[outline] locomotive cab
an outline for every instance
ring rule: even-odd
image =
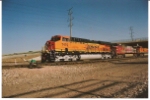
[[[61,39],[61,37],[56,35],[57,36],[54,36],[50,39],[52,40],[47,41],[45,44],[46,50],[50,51],[54,51],[55,49],[55,42],[62,40]]]

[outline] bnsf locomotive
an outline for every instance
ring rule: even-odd
[[[56,36],[52,36],[51,40],[49,40],[46,42],[44,47],[42,51],[41,58],[41,62],[50,61],[48,62],[63,61],[74,61],[88,59],[105,59],[112,58],[120,56],[125,57],[125,54],[132,54],[135,56],[139,56],[143,55],[148,52],[148,50],[147,48],[143,48],[140,46],[134,46],[136,47],[118,45],[108,42],[91,40],[82,38],[72,37],[70,38],[69,36],[55,35]]]

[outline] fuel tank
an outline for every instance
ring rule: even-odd
[[[107,59],[112,58],[110,54],[84,54],[80,55],[80,57],[81,60],[92,59]]]

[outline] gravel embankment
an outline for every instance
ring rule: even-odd
[[[105,62],[94,63],[92,64],[82,64],[84,65],[78,64],[74,65],[52,66],[40,66],[43,68],[37,68],[31,69],[25,68],[3,69],[2,70],[2,97],[29,98],[41,98],[39,97],[46,98],[100,98],[147,98],[148,93],[148,58],[140,58],[136,59],[123,61]]]

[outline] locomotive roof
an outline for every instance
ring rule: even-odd
[[[79,42],[86,42],[95,43],[104,44],[111,45],[113,43],[109,42],[101,41],[93,40],[82,38],[75,37],[71,37],[71,41],[72,40]]]
[[[112,45],[114,43],[103,41],[93,40],[82,38],[75,37],[71,37],[72,42],[73,41],[79,42],[83,42],[96,43],[103,44]],[[66,38],[70,38],[69,36],[57,35],[54,36],[61,36]]]

